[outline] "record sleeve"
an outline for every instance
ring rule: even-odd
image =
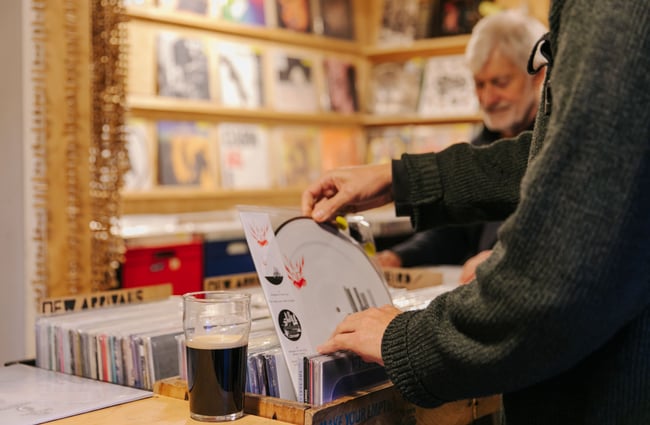
[[[380,127],[369,129],[367,133],[368,142],[367,153],[367,163],[372,164],[389,163],[391,160],[400,158],[402,154],[407,152],[412,136],[412,126],[390,126],[388,127]]]
[[[299,32],[308,33],[312,31],[311,19],[310,0],[273,0],[276,6],[277,26],[281,28]]]
[[[316,33],[324,36],[348,40],[352,40],[355,38],[354,29],[354,12],[352,6],[351,0],[315,0],[311,3],[315,5],[313,12],[314,33]]]
[[[125,128],[126,132],[126,140],[129,165],[129,169],[123,176],[124,186],[124,190],[131,191],[147,190],[151,189],[154,179],[153,166],[153,132],[149,123],[144,120],[131,118],[127,120]]]
[[[213,134],[212,126],[206,123],[186,121],[159,121],[157,125],[158,137],[158,181],[159,185],[182,186],[193,186],[208,189],[213,189],[217,187],[217,174],[216,139]]]
[[[264,103],[262,69],[262,57],[261,50],[252,46],[239,43],[215,42],[213,46],[218,60],[219,83],[221,104],[227,107],[256,108],[262,107]]]
[[[351,127],[323,127],[321,130],[321,166],[323,172],[329,170],[340,167],[360,165],[365,162],[365,152],[362,134],[359,129]]]
[[[0,368],[0,407],[3,423],[15,425],[28,425],[47,422],[107,407],[141,399],[151,397],[152,392],[87,379],[72,375],[47,370],[22,364],[16,364]]]
[[[418,16],[420,12],[418,0],[384,0],[380,27],[378,33],[377,44],[382,45],[396,45],[412,43],[416,36],[418,21]]]
[[[212,0],[213,4],[213,15],[221,19],[231,22],[257,26],[265,26],[267,23],[265,4],[265,0]]]
[[[315,180],[320,173],[320,158],[319,131],[317,127],[299,126],[277,126],[272,129],[273,150],[273,171],[277,186],[282,187],[303,187]]]
[[[331,354],[314,356],[309,358],[310,365],[309,370],[312,375],[311,382],[311,404],[318,406],[344,396],[354,394],[355,392],[375,386],[388,381],[388,377],[384,368],[378,364],[365,362],[357,355],[347,352],[337,352]]]
[[[438,0],[437,12],[434,17],[433,21],[432,36],[436,37],[471,33],[472,29],[481,17],[479,10],[480,0]]]
[[[387,62],[376,64],[371,70],[369,110],[373,113],[379,115],[407,115],[416,113],[419,101],[423,66],[423,61],[419,58],[413,58],[404,62]]]
[[[200,15],[207,15],[209,3],[208,0],[158,0],[158,7],[164,10],[178,11],[187,12]]]
[[[419,99],[418,113],[423,116],[438,117],[473,115],[479,113],[479,105],[475,90],[473,75],[467,66],[463,55],[450,55],[446,56],[437,56],[427,59],[423,75],[421,93]]]
[[[309,218],[297,216],[293,210],[267,209],[240,206],[239,211],[246,237],[261,285],[264,291],[297,397],[301,398],[301,386],[300,367],[304,357],[317,353],[316,347],[326,341],[338,323],[350,313],[370,307],[391,304],[391,299],[382,274],[354,239],[330,223],[319,224]]]
[[[270,172],[268,130],[264,126],[257,124],[235,123],[219,123],[218,128],[218,138],[221,175],[221,187],[231,189],[241,189],[270,188],[273,180]]]
[[[157,37],[158,88],[158,95],[185,99],[210,100],[210,86],[208,64],[208,60],[205,43],[200,39],[182,37],[176,33],[162,30]]]
[[[295,54],[293,53],[288,54],[282,51],[276,50],[273,55],[273,73],[274,77],[273,96],[273,106],[275,110],[286,112],[290,112],[313,113],[318,111],[318,98],[314,72],[314,60],[306,55]]]
[[[327,101],[326,109],[336,112],[350,114],[359,111],[358,103],[356,73],[356,69],[355,65],[349,62],[332,57],[328,57],[323,60],[323,65],[327,90]]]

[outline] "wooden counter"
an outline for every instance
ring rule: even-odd
[[[47,424],[64,425],[147,425],[153,424],[160,425],[176,425],[205,424],[205,422],[196,421],[190,418],[188,401],[165,396],[155,395],[152,397],[86,413],[51,422]],[[238,425],[291,425],[287,423],[251,415],[246,415],[242,418],[232,423]]]

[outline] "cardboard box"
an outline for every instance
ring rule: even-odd
[[[245,239],[216,240],[211,240],[206,238],[203,245],[204,259],[204,265],[203,272],[204,278],[242,273],[253,272],[256,270]]]
[[[202,290],[203,284],[203,252],[202,241],[200,237],[196,237],[189,242],[170,245],[152,246],[127,246],[122,276],[122,288],[131,288],[154,285],[164,283],[171,283],[173,295],[181,295],[185,293]]]

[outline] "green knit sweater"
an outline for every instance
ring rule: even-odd
[[[407,155],[393,164],[397,213],[410,214],[417,230],[444,223],[506,218],[492,256],[478,268],[476,281],[437,298],[424,310],[400,314],[389,325],[382,340],[382,355],[391,380],[407,399],[423,407],[434,407],[447,401],[503,393],[505,420],[509,425],[650,424],[650,2],[645,0],[553,0],[550,13],[552,63],[534,131],[520,137],[532,137],[529,151],[521,151],[528,144],[505,140],[481,149],[462,144],[437,154]]]

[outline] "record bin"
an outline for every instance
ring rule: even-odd
[[[476,419],[492,415],[496,417],[501,407],[501,397],[498,395],[469,400],[462,400],[451,402],[434,409],[422,409],[406,401],[390,382],[364,391],[358,391],[354,395],[346,396],[320,406],[312,406],[308,404],[255,394],[246,393],[244,410],[246,414],[287,422],[297,425],[346,424],[363,425],[415,425],[420,424],[435,425],[469,425]],[[187,382],[177,377],[157,381],[154,385],[154,393],[166,396],[188,400]]]

